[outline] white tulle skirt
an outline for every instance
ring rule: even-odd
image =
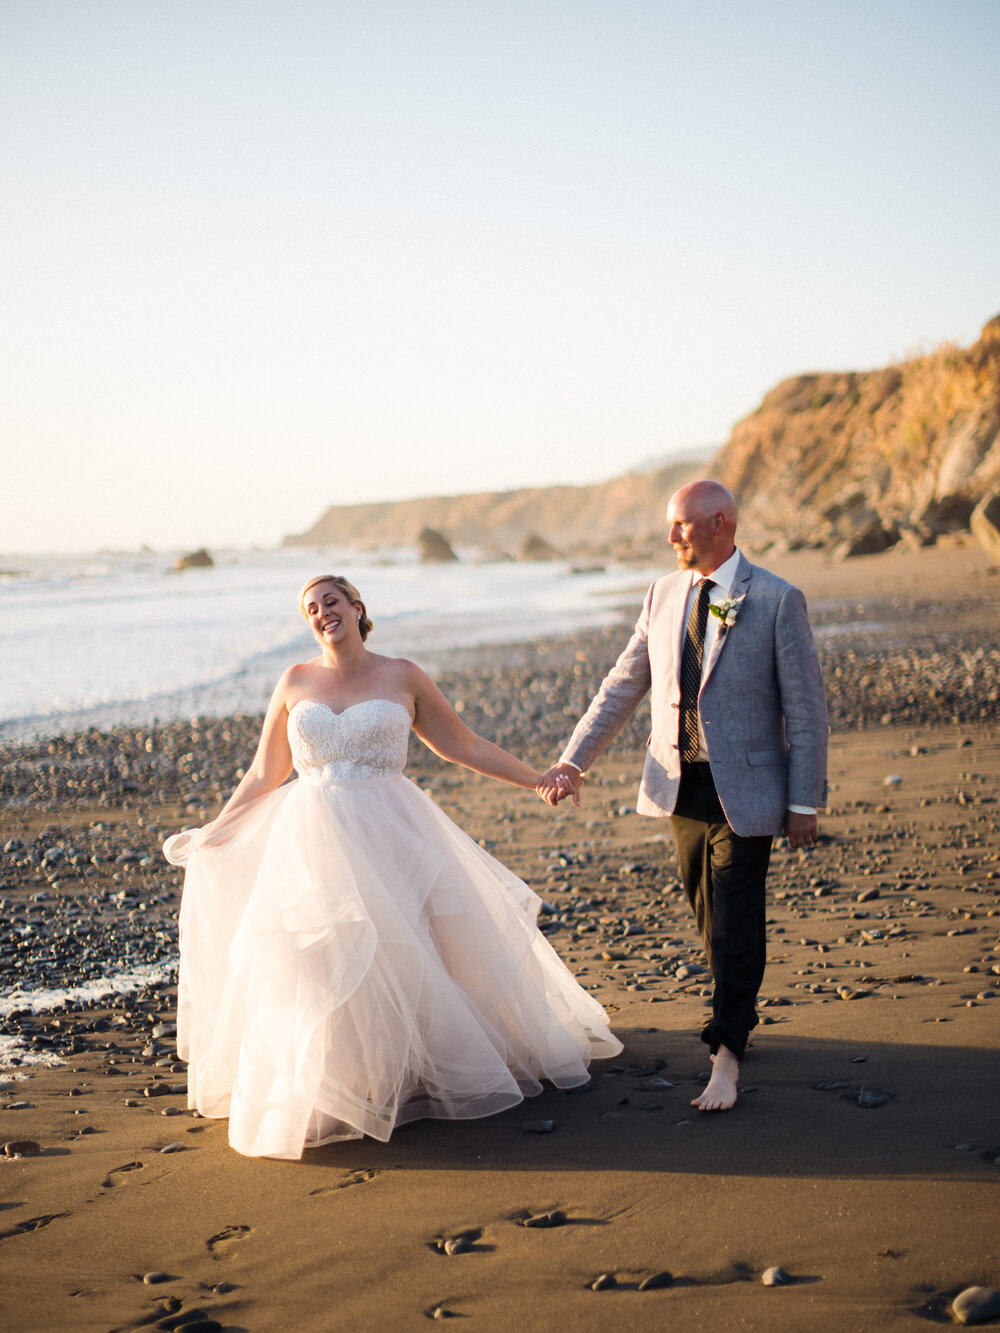
[[[228,1117],[230,1144],[244,1155],[299,1159],[304,1148],[367,1135],[385,1141],[396,1126],[421,1117],[476,1118],[499,1112],[540,1091],[543,1078],[562,1089],[587,1082],[589,1060],[621,1051],[600,1005],[583,991],[536,927],[539,899],[528,886],[476,844],[409,780],[399,775],[354,782],[296,780],[225,818],[167,840],[165,853],[187,869],[180,920],[181,959],[178,1002],[178,1052],[188,1063],[188,1103],[206,1117]]]

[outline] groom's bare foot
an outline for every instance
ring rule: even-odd
[[[713,1059],[711,1076],[705,1089],[699,1097],[692,1100],[691,1105],[703,1111],[718,1111],[730,1109],[736,1103],[738,1094],[739,1062],[731,1051],[725,1046],[720,1046]]]

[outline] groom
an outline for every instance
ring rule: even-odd
[[[702,479],[678,489],[668,504],[667,524],[680,569],[652,583],[631,639],[573,732],[560,761],[545,773],[538,791],[552,806],[569,793],[579,805],[581,776],[616,735],[647,692],[651,692],[651,728],[637,806],[639,814],[668,817],[676,846],[681,880],[702,938],[714,980],[712,1018],[701,1034],[712,1050],[713,1070],[703,1094],[691,1103],[704,1111],[728,1110],[737,1100],[739,1066],[751,1030],[757,1025],[756,1001],[765,966],[765,884],[773,836],[784,832],[792,848],[809,847],[817,838],[817,809],[826,799],[827,713],[821,671],[801,591],[746,559],[736,547],[737,507],[731,492],[717,482]]]

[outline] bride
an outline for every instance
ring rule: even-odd
[[[396,1126],[421,1117],[472,1118],[495,1114],[540,1091],[542,1078],[563,1089],[584,1084],[590,1059],[620,1052],[601,1006],[582,990],[536,927],[539,900],[532,890],[452,823],[427,795],[402,775],[411,728],[439,757],[523,788],[535,788],[541,774],[468,729],[425,673],[409,661],[377,655],[365,646],[372,625],[357,589],[344,578],[322,575],[304,585],[298,603],[319,646],[318,657],[287,669],[273,691],[255,758],[219,817],[205,827],[176,834],[163,845],[168,861],[187,868],[180,920],[181,960],[178,993],[178,1052],[188,1063],[189,1104],[207,1117],[229,1117],[229,1142],[243,1155],[298,1159],[305,1148],[368,1135],[386,1141]]]

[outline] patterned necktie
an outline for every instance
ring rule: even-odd
[[[698,592],[688,620],[682,655],[681,678],[680,721],[681,759],[688,762],[696,760],[699,749],[698,716],[698,696],[701,684],[703,648],[708,616],[709,592],[714,585],[711,579],[703,578],[698,582]]]

